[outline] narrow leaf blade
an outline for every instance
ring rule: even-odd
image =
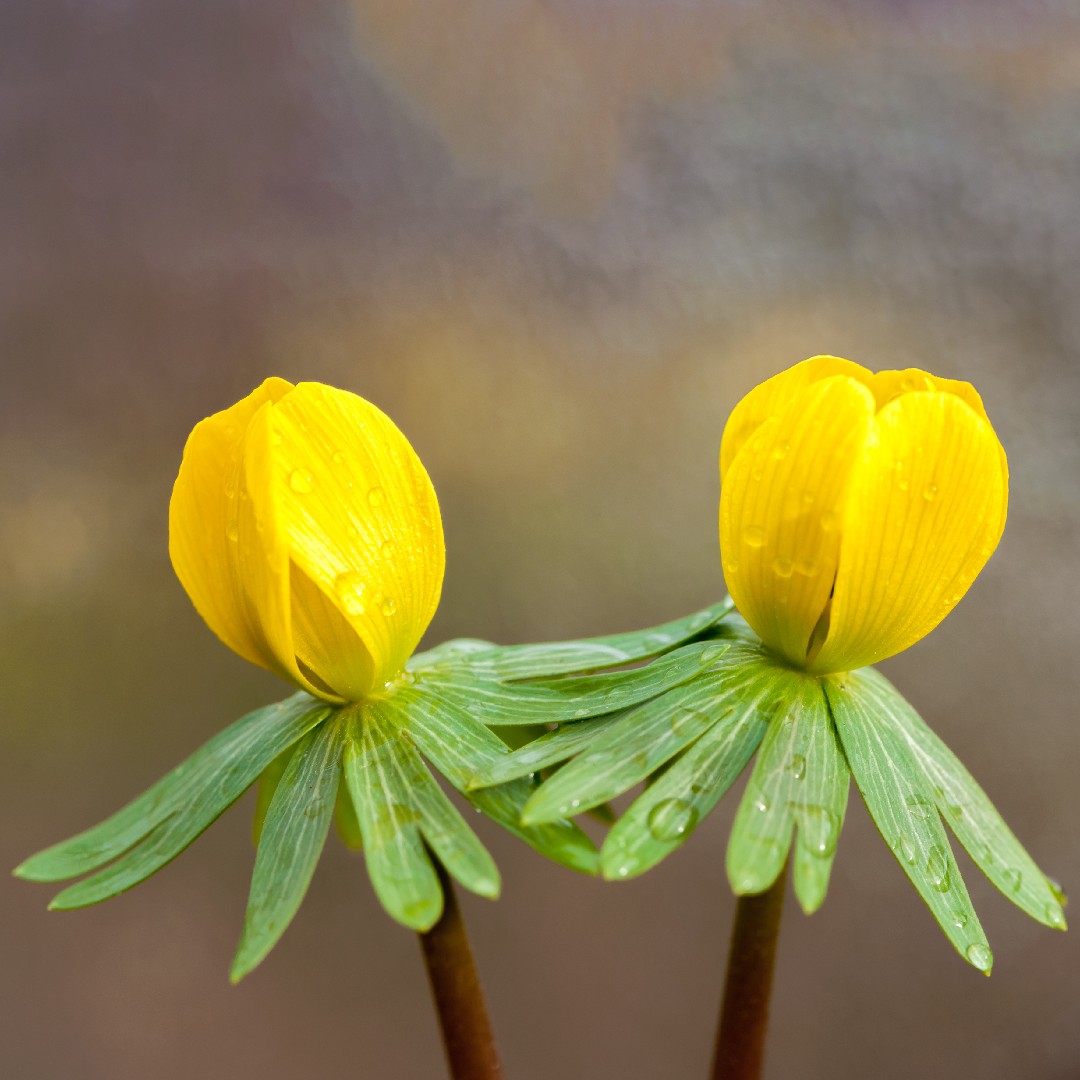
[[[276,730],[296,731],[297,719],[326,708],[301,692],[284,701],[253,711],[214,736],[185,760],[147,790],[101,823],[30,857],[14,871],[17,876],[34,881],[59,881],[89,873],[116,858],[148,836],[166,819],[188,804],[213,775],[230,767],[230,763],[244,759],[263,739],[272,739]],[[299,738],[305,729],[302,722],[292,741]]]
[[[876,694],[864,671],[824,679],[828,702],[851,770],[870,815],[901,866],[958,952],[977,969],[990,973],[992,954],[967,892],[935,805],[932,785],[905,739],[898,737],[894,728],[883,720]]]
[[[242,936],[230,973],[233,982],[239,981],[265,958],[289,925],[298,910],[307,891],[328,834],[341,777],[342,732],[340,719],[333,720],[308,733],[296,746],[277,783],[261,830]]]

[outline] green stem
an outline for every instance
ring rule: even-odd
[[[713,1080],[758,1080],[762,1073],[772,979],[786,884],[787,870],[786,865],[775,883],[763,894],[739,897],[730,946],[727,973],[717,1035],[712,1074]]]
[[[444,909],[439,921],[428,931],[419,935],[426,967],[439,1019],[443,1042],[452,1080],[502,1080],[503,1076],[478,974],[453,886],[439,860],[433,860],[439,875],[444,897]]]

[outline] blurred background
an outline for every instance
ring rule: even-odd
[[[4,866],[107,815],[243,711],[284,695],[282,685],[227,652],[197,618],[167,562],[166,505],[185,436],[196,420],[236,400],[269,374],[324,380],[364,394],[389,412],[413,441],[440,492],[449,548],[445,593],[428,640],[463,634],[510,642],[627,630],[679,616],[723,594],[716,534],[719,435],[730,408],[757,381],[815,352],[834,352],[876,368],[915,365],[976,383],[1011,457],[1013,503],[1002,546],[965,601],[929,639],[883,667],[977,776],[1043,868],[1080,893],[1075,797],[1080,751],[1077,580],[1080,512],[1080,12],[1066,0],[786,0],[305,0],[8,0],[0,6],[0,858]],[[416,939],[381,913],[358,861],[332,841],[299,917],[267,962],[237,989],[225,977],[242,921],[251,864],[249,796],[174,864],[130,894],[83,913],[47,914],[48,887],[0,883],[0,1074],[20,1080],[353,1077],[406,1080],[444,1075]],[[1080,944],[1028,921],[959,857],[997,957],[988,981],[954,954],[853,797],[828,902],[809,920],[790,903],[782,938],[768,1068],[771,1078],[1080,1077]],[[500,903],[464,899],[509,1075],[516,1080],[703,1077],[708,1063],[733,905],[722,866],[733,793],[680,851],[644,879],[618,886],[574,877],[478,822],[505,874]]]

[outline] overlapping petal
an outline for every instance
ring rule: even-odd
[[[242,401],[200,423],[189,438],[170,508],[170,552],[178,575],[200,613],[223,641],[245,658],[290,679],[308,691],[332,700],[358,700],[396,675],[414,649],[437,607],[446,560],[441,521],[432,482],[405,437],[380,410],[357,396],[316,383],[292,384],[272,378]]]
[[[967,383],[939,378],[917,369],[873,373],[851,362],[821,355],[800,364],[758,386],[734,409],[721,446],[721,543],[726,581],[739,609],[762,639],[794,664],[822,673],[861,667],[897,653],[928,633],[959,600],[995,549],[1006,521],[1008,464],[977,392]]]
[[[720,506],[720,539],[726,582],[738,609],[762,639],[798,667],[804,664],[812,634],[827,605],[838,565],[845,494],[851,470],[870,430],[875,410],[874,397],[863,383],[844,374],[827,376],[792,394],[741,446],[725,474]]]
[[[959,601],[996,548],[1003,529],[1007,504],[1007,482],[1000,445],[990,425],[956,394],[928,391],[907,393],[892,400],[876,415],[873,434],[854,469],[845,505],[840,554],[828,635],[810,669],[824,672],[856,669],[896,654],[929,633]]]

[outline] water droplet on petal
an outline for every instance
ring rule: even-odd
[[[345,453],[337,449],[332,456],[332,461],[337,465],[342,465],[346,459]]]
[[[367,501],[370,507],[377,508],[384,504],[385,498],[385,493],[382,488],[377,486],[370,489],[367,494]]]
[[[778,556],[773,563],[773,568],[774,572],[777,576],[785,579],[790,578],[793,572],[794,566],[793,560],[787,556]]]
[[[229,521],[226,527],[226,533],[227,537],[230,541],[237,542],[239,537],[238,525],[236,521]]]
[[[380,603],[380,610],[384,616],[392,616],[396,610],[396,603],[392,597],[387,596],[383,596]]]
[[[817,574],[817,562],[812,558],[802,556],[796,560],[794,567],[795,571],[799,574],[808,577]]]
[[[686,834],[697,824],[698,812],[692,805],[680,799],[673,798],[661,801],[652,808],[648,816],[648,828],[653,837],[660,842],[674,842]]]
[[[299,494],[304,494],[308,493],[313,489],[314,481],[311,473],[305,469],[297,468],[290,473],[289,484],[292,490]]]
[[[813,504],[816,498],[815,493],[811,490],[804,490],[801,496],[801,501],[805,506],[809,506]]]
[[[839,526],[839,519],[837,514],[832,511],[828,511],[821,516],[821,528],[824,532],[829,533],[836,531]]]
[[[771,457],[777,461],[782,460],[790,450],[790,444],[786,442],[775,445],[771,452]]]
[[[933,501],[936,497],[938,493],[938,485],[934,483],[930,483],[923,489],[923,498],[927,501]]]
[[[900,491],[905,492],[909,490],[910,486],[910,482],[908,478],[904,477],[899,477],[897,481],[897,486]]]
[[[389,540],[384,540],[380,546],[380,553],[382,557],[388,559],[393,555],[394,547],[393,543]]]
[[[747,527],[744,531],[743,536],[744,542],[750,547],[755,548],[759,548],[763,546],[765,542],[765,532],[762,527],[753,525]]]
[[[280,445],[282,442],[282,437],[281,433],[276,430],[272,432],[271,439],[273,445]]]
[[[992,955],[991,951],[987,945],[980,943],[972,943],[966,950],[965,954],[968,960],[978,969],[984,971],[989,971],[992,965]]]
[[[364,595],[366,591],[366,583],[362,575],[353,571],[348,571],[336,576],[334,587],[336,592],[346,613],[352,616],[358,616],[363,614],[365,610]]]

